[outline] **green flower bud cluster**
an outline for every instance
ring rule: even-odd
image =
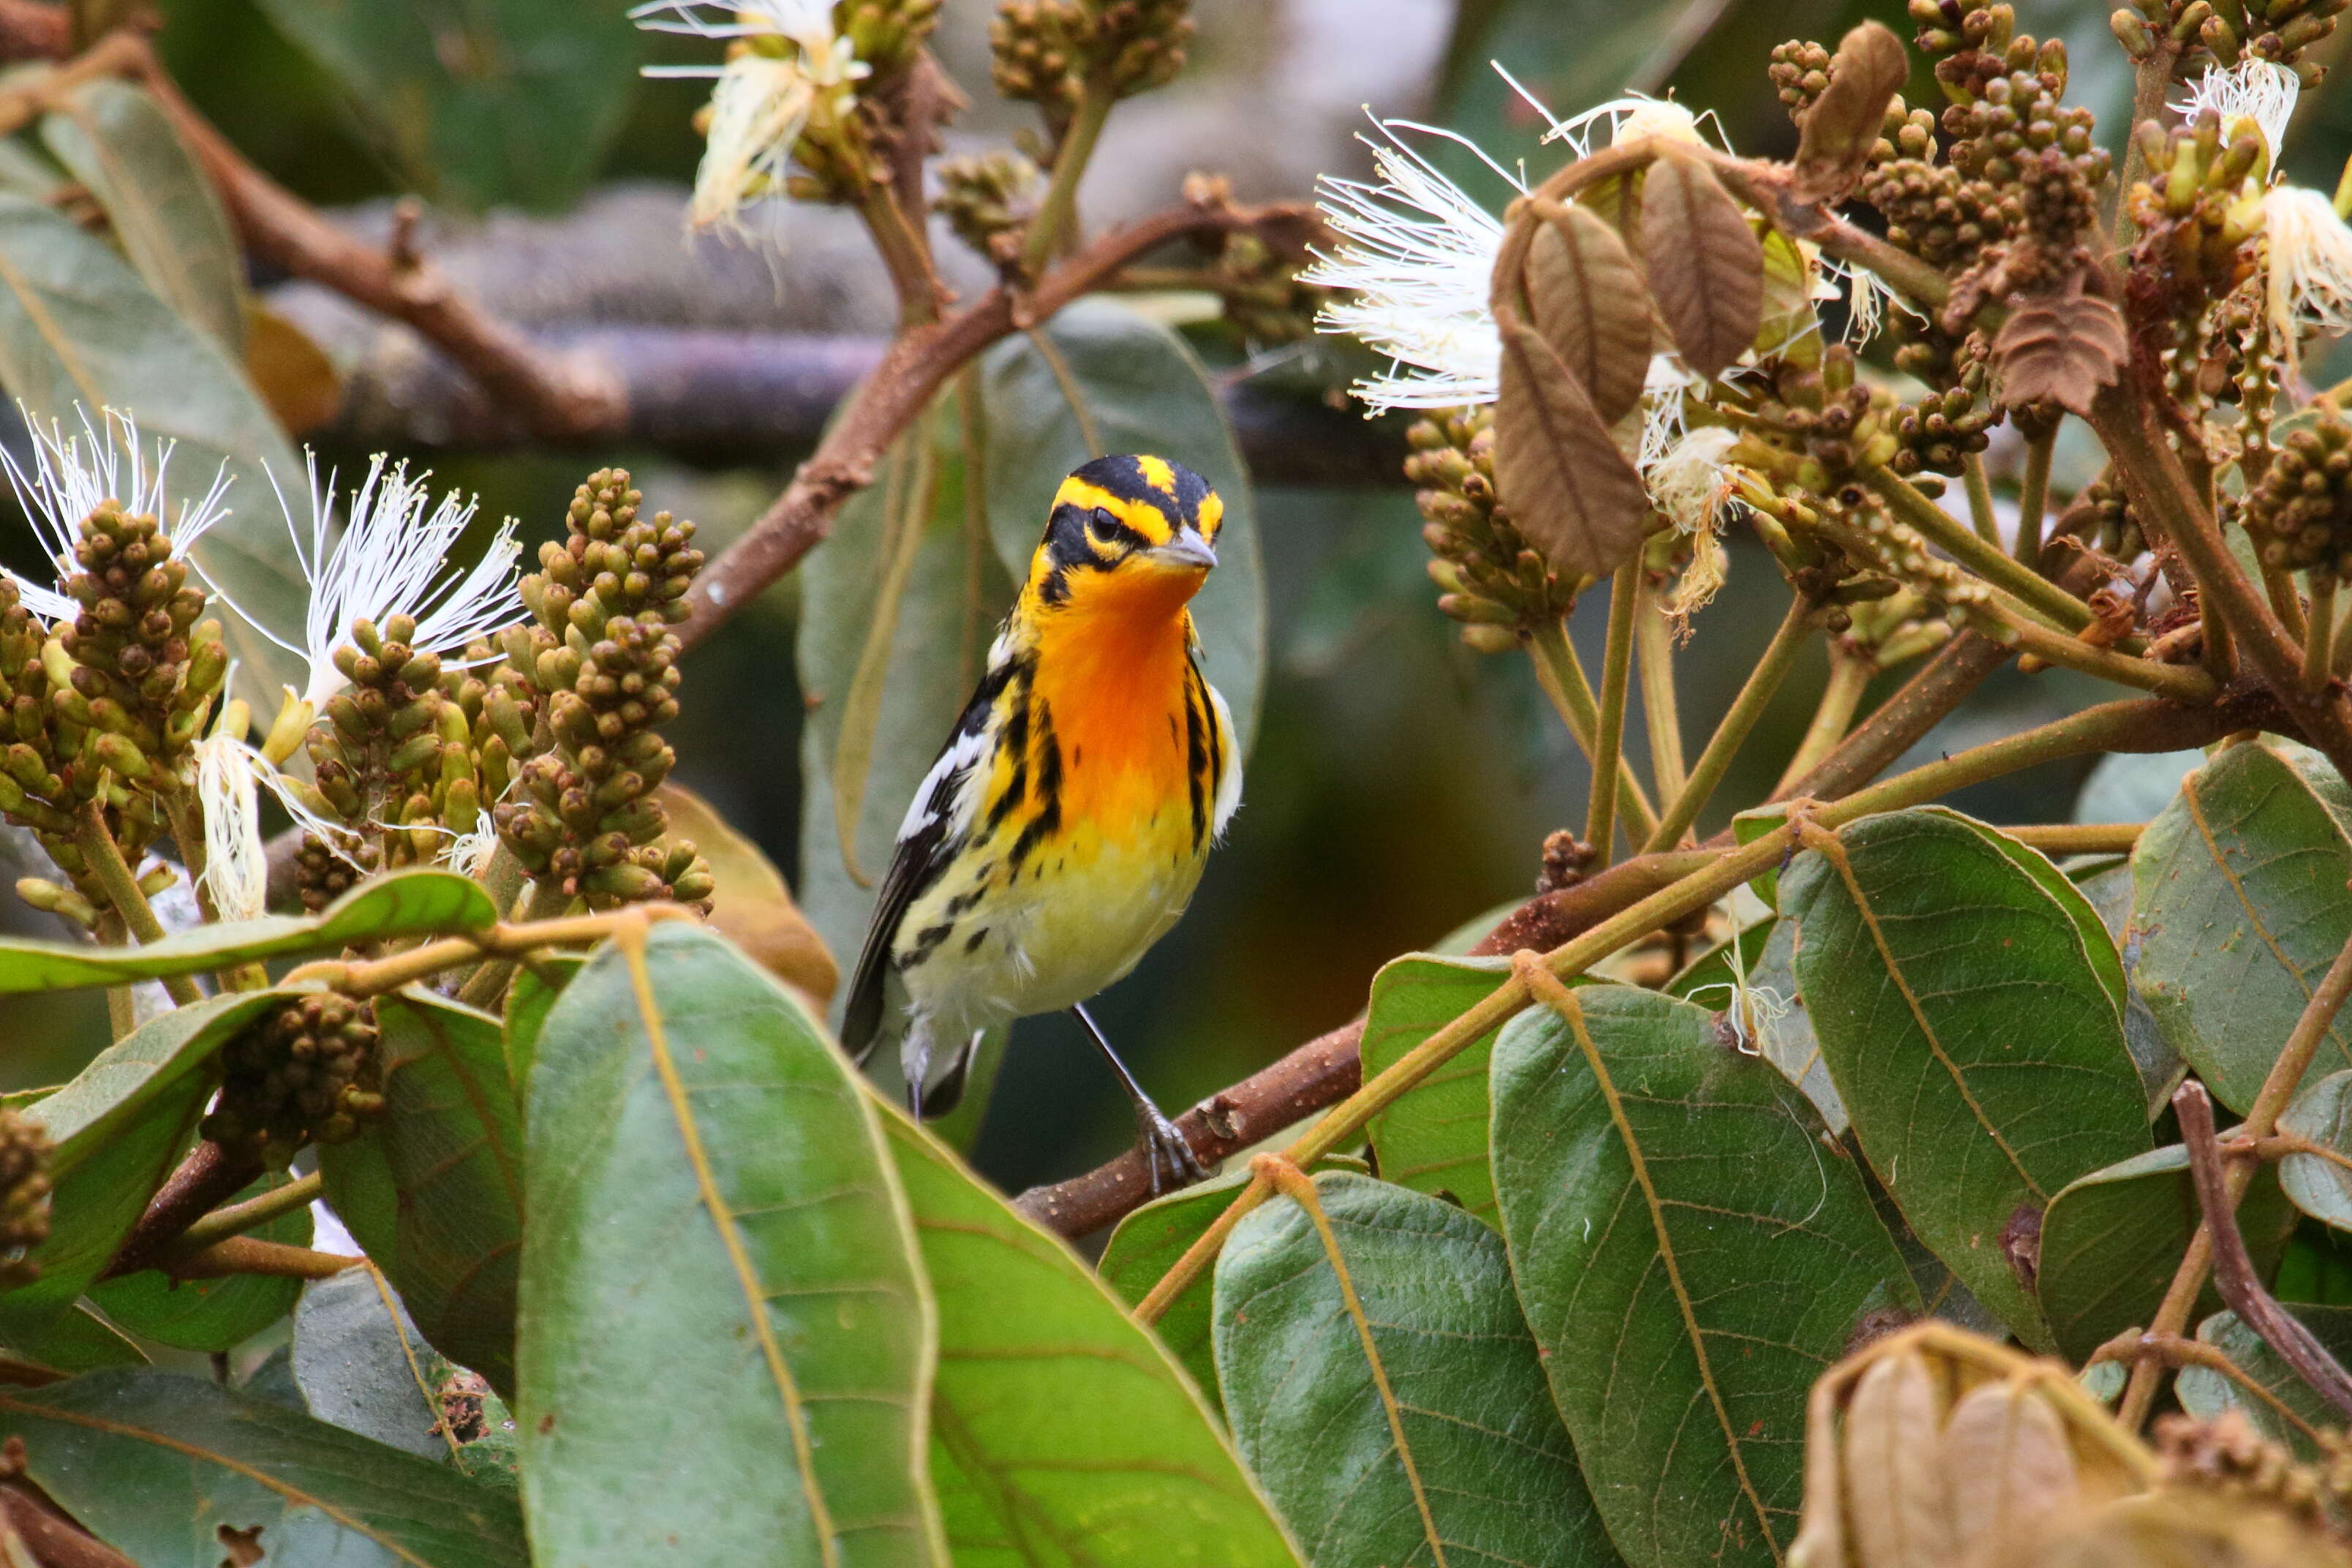
[[[2176,71],[2192,76],[2209,63],[2231,68],[2251,58],[2294,68],[2305,89],[2315,86],[2326,76],[2323,65],[2308,57],[2332,32],[2348,0],[2245,0],[2216,5],[2210,0],[2135,0],[2134,9],[2118,9],[2109,17],[2112,30],[2135,63],[2151,57],[2161,36],[2182,50]]]
[[[449,843],[449,835],[471,832],[484,801],[465,710],[440,689],[446,673],[438,655],[413,647],[416,623],[403,614],[378,626],[363,617],[352,626],[352,641],[334,650],[335,667],[350,684],[325,703],[324,722],[313,725],[306,739],[319,799],[328,812],[350,826],[365,851],[353,856],[372,871],[428,862]],[[347,879],[329,867],[341,859],[330,853],[305,857],[299,869],[321,873],[317,883],[305,878],[299,883],[306,908],[322,909]]]
[[[0,1110],[0,1290],[13,1289],[35,1281],[39,1269],[29,1255],[50,1236],[51,1184],[47,1166],[52,1145],[40,1123],[15,1110]]]
[[[381,1090],[380,1033],[366,1005],[331,993],[318,993],[285,1003],[268,1011],[224,1047],[218,1059],[225,1078],[215,1108],[200,1123],[200,1132],[232,1155],[282,1168],[307,1142],[335,1143],[355,1137],[362,1121],[382,1114],[385,1102]]]
[[[1097,77],[1116,99],[1132,96],[1166,84],[1181,70],[1193,28],[1189,0],[1003,0],[991,26],[992,80],[1003,97],[1038,103],[1057,137],[1074,112],[1087,79]]]
[[[2352,580],[2352,425],[2328,405],[2320,403],[2315,425],[2289,434],[2244,501],[2242,517],[2265,564],[2280,569],[2332,572],[2339,581]]]
[[[937,166],[940,192],[932,205],[961,240],[998,267],[1011,266],[1020,256],[1024,235],[1042,194],[1040,172],[1030,159],[1008,149],[943,160]]]
[[[1815,41],[1790,40],[1772,48],[1768,74],[1779,99],[1793,119],[1800,121],[1828,86],[1832,53],[1828,47]]]
[[[2261,232],[2266,154],[2260,134],[2247,125],[2225,146],[2219,114],[2207,109],[2193,123],[2168,131],[2150,121],[2138,126],[2136,139],[2147,173],[2126,193],[2126,209],[2141,232],[2133,255],[2136,297],[2145,298],[2176,322],[2183,335],[2181,363],[2193,369],[2198,360],[2196,338],[2206,306],[2241,285],[2258,269],[2252,241]]]
[[[1824,618],[1829,629],[1839,637],[1846,654],[1865,657],[1880,669],[1891,668],[1937,649],[1953,636],[1953,626],[1916,593],[1885,579],[1864,579],[1840,586],[1836,603]]]
[[[1780,400],[1763,404],[1755,411],[1759,427],[1735,454],[1748,464],[1749,448],[1756,448],[1754,466],[1778,482],[1822,497],[1847,486],[1858,471],[1893,465],[1902,448],[1895,426],[1904,408],[1890,393],[1875,390],[1856,379],[1856,359],[1851,347],[1832,345],[1824,351],[1819,371],[1784,373],[1777,385]]]
[[[1925,471],[1958,477],[1968,455],[1983,451],[1989,444],[1989,429],[2000,416],[1986,388],[1986,370],[1981,357],[1968,360],[1956,384],[1940,392],[1931,392],[1916,403],[1899,405],[1893,421],[1894,431],[1901,446],[1887,466],[1907,477]]]
[[[83,755],[134,783],[149,783],[160,770],[175,775],[190,763],[190,751],[225,680],[229,661],[219,622],[198,622],[207,601],[152,516],[124,513],[110,501],[81,521],[74,550],[77,570],[64,582],[65,590],[81,607],[75,620],[57,632],[64,651],[76,666],[69,689],[52,697],[59,719],[91,732]]]
[[[875,78],[887,78],[910,65],[937,25],[941,0],[838,0],[835,7],[835,30],[851,43],[856,58],[869,66]]]
[[[1520,533],[1496,491],[1491,405],[1420,419],[1406,433],[1410,452],[1403,468],[1424,521],[1423,538],[1433,554],[1427,570],[1441,591],[1437,607],[1462,625],[1462,641],[1479,652],[1501,652],[1519,646],[1519,629],[1556,619],[1573,607],[1576,584],[1563,579]]]
[[[625,470],[604,469],[579,488],[567,515],[568,539],[541,547],[541,571],[523,579],[521,595],[538,622],[507,633],[508,662],[529,676],[543,702],[545,747],[520,763],[520,799],[499,803],[493,814],[502,842],[541,883],[601,909],[626,902],[662,900],[698,904],[711,896],[711,872],[690,843],[662,844],[668,819],[655,794],[676,761],[659,729],[677,714],[678,640],[668,627],[688,615],[684,597],[704,556],[690,546],[695,526],[663,513],[645,520]]]
[[[2077,493],[2070,510],[2080,509],[2090,510],[2092,520],[2081,531],[2081,536],[2109,558],[2128,563],[2146,549],[2144,537],[2121,489],[2103,479],[2093,481]]]

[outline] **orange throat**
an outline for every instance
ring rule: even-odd
[[[1132,587],[1098,581],[1086,596],[1038,617],[1034,700],[1048,707],[1064,760],[1063,806],[1066,822],[1093,824],[1115,838],[1171,806],[1181,811],[1187,791],[1187,677],[1191,621],[1184,606],[1199,579],[1187,583],[1146,582]]]

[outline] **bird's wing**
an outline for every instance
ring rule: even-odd
[[[919,786],[897,837],[894,857],[883,881],[850,988],[842,1030],[842,1044],[861,1065],[873,1049],[880,1031],[891,947],[908,907],[935,881],[953,858],[972,813],[967,787],[978,764],[985,761],[992,744],[992,711],[1005,683],[1004,667],[992,660],[992,668],[967,705],[949,740]]]

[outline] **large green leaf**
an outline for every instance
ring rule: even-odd
[[[451,1449],[440,1428],[441,1415],[431,1386],[431,1371],[438,1359],[415,1329],[389,1284],[373,1267],[352,1268],[305,1286],[294,1325],[290,1369],[309,1413],[346,1429],[425,1458],[446,1459]]]
[[[523,1231],[524,1142],[520,1107],[507,1073],[501,1024],[490,1016],[416,988],[377,1000],[387,1108],[351,1142],[322,1146],[318,1156],[330,1203],[361,1246],[395,1287],[424,1336],[452,1361],[478,1371],[503,1394],[512,1393],[515,1296]]]
[[[936,1140],[877,1097],[885,1133],[914,1213],[922,1258],[939,1303],[939,1369],[932,1402],[932,1470],[957,1568],[1294,1568],[1297,1561],[1266,1505],[1171,1354],[1125,1311],[1110,1290],[1062,1241],[1024,1220]]]
[[[1539,1007],[1507,1025],[1494,1047],[1493,1079],[1496,1187],[1520,1300],[1592,1493],[1621,1552],[1638,1568],[1774,1561],[1794,1536],[1802,1480],[1806,1390],[1875,1310],[1919,1311],[1919,1301],[1895,1247],[1873,1211],[1861,1173],[1825,1136],[1811,1104],[1771,1066],[1725,1046],[1704,1008],[1633,987],[1594,986],[1579,993],[1575,1020]]]
[[[2176,1381],[2176,1393],[2184,1408],[2195,1416],[2212,1418],[2230,1409],[2239,1411],[2262,1436],[2292,1447],[2307,1461],[2326,1458],[2306,1428],[2341,1428],[2345,1416],[2324,1400],[2234,1312],[2221,1311],[2200,1322],[2196,1339],[2221,1351],[2231,1363],[2301,1420],[2301,1426],[2219,1370],[2194,1366],[2182,1369]],[[2352,1307],[2293,1304],[2288,1310],[2337,1360],[2352,1363]]]
[[[226,1352],[271,1326],[293,1309],[303,1289],[301,1280],[258,1275],[235,1275],[223,1279],[175,1280],[152,1268],[100,1283],[90,1290],[90,1299],[113,1323],[147,1340],[184,1349],[212,1352]],[[283,1214],[247,1234],[279,1245],[308,1247],[312,1243],[311,1214],[307,1205]],[[270,1172],[238,1194],[239,1200],[253,1198],[286,1184],[291,1178],[286,1172]]]
[[[145,1364],[148,1358],[132,1342],[100,1317],[86,1304],[79,1304],[49,1319],[29,1332],[19,1332],[15,1326],[0,1321],[0,1359],[66,1375],[111,1366]],[[37,1384],[38,1378],[10,1379]]]
[[[2352,1155],[2352,1071],[2335,1073],[2305,1087],[2280,1118],[2279,1131],[2308,1141],[2318,1152],[2290,1154],[2277,1165],[2277,1177],[2285,1195],[2298,1209],[2339,1229],[2352,1230],[2352,1172],[2344,1162]]]
[[[77,1078],[26,1110],[54,1142],[48,1168],[53,1186],[50,1237],[32,1256],[41,1272],[31,1285],[0,1295],[0,1342],[37,1333],[97,1280],[188,1143],[212,1083],[200,1069],[222,1044],[281,999],[279,993],[235,993],[165,1013],[100,1054]]]
[[[242,363],[246,331],[243,261],[226,212],[212,184],[181,142],[168,119],[142,89],[123,81],[105,79],[83,83],[58,98],[39,127],[46,145],[100,204],[124,252],[150,289],[185,321],[205,331],[236,363]]]
[[[983,357],[981,381],[986,416],[986,497],[998,554],[1016,581],[1024,580],[1058,486],[1070,471],[1097,457],[1120,453],[1151,454],[1185,465],[1205,479],[1224,502],[1224,523],[1216,543],[1219,561],[1193,604],[1206,675],[1230,705],[1244,757],[1254,735],[1266,656],[1265,587],[1252,492],[1220,400],[1199,360],[1175,333],[1118,300],[1096,297],[1068,307],[1025,336],[1008,339]]]
[[[801,907],[832,951],[845,957],[859,951],[875,897],[909,802],[982,675],[986,648],[1013,594],[989,545],[982,498],[965,485],[964,438],[956,398],[935,404],[914,437],[903,437],[878,467],[876,482],[845,503],[831,534],[803,563],[796,664],[810,707],[802,735]],[[853,826],[855,842],[845,855],[840,822]]]
[[[2352,792],[2318,754],[2301,748],[2243,743],[2228,748],[2181,784],[2178,797],[2144,831],[2133,854],[2136,893],[2133,930],[2139,950],[2135,977],[2163,1032],[2222,1103],[2242,1113],[2249,1108],[2324,970],[2352,934]],[[2352,1066],[2352,1018],[2338,1015],[2304,1083]]]
[[[481,210],[499,204],[560,211],[585,189],[628,108],[639,56],[639,42],[625,19],[631,0],[476,0],[452,6],[431,0],[262,0],[262,9],[280,29],[337,79],[349,101],[406,178],[442,200]]]
[[[505,1003],[505,1057],[509,1076],[519,1098],[523,1097],[538,1041],[548,1014],[584,960],[578,956],[558,954],[540,958],[515,974]]]
[[[31,1393],[0,1390],[0,1432],[24,1440],[29,1477],[87,1528],[144,1568],[214,1568],[235,1558],[231,1535],[258,1546],[267,1563],[404,1564],[411,1568],[523,1568],[530,1560],[513,1501],[438,1466],[273,1404],[220,1388],[209,1380],[143,1368],[102,1371]]]
[[[2125,1041],[2140,1076],[2151,1121],[2161,1115],[2185,1074],[2187,1065],[2159,1028],[2135,978],[2139,950],[2130,932],[2133,895],[2133,872],[2128,858],[2116,858],[2104,864],[2069,868],[2068,875],[2097,914],[2126,963],[2127,982],[2124,1023]]]
[[[1582,1479],[1517,1299],[1504,1244],[1487,1226],[1444,1201],[1367,1177],[1335,1172],[1314,1179],[1336,1243],[1336,1263],[1304,1207],[1279,1196],[1245,1217],[1228,1243],[1215,1269],[1215,1351],[1237,1444],[1318,1568],[1477,1563],[1555,1566],[1615,1564],[1618,1560]],[[1358,1298],[1360,1318],[1342,1293],[1341,1265]]]
[[[1494,1224],[1495,1198],[1487,1149],[1487,1068],[1494,1036],[1491,1032],[1465,1048],[1373,1119],[1367,1129],[1383,1178],[1430,1195],[1449,1195],[1469,1213]],[[1375,1076],[1495,990],[1510,973],[1507,958],[1442,958],[1409,953],[1382,966],[1372,983],[1360,1052],[1366,1079]]]
[[[802,1004],[777,981],[708,931],[666,922],[637,951],[609,943],[573,978],[547,1020],[531,1078],[517,1363],[527,1511],[541,1563],[940,1564],[945,1550],[925,1477],[933,1313],[903,1194],[858,1080]],[[655,1455],[661,1484],[645,1484]]]
[[[497,921],[496,906],[481,885],[446,869],[414,868],[374,879],[346,894],[317,917],[267,916],[252,921],[195,927],[142,947],[103,948],[71,942],[17,940],[0,942],[0,994],[103,986],[224,969],[247,963],[336,953],[346,947],[402,938],[484,931]]]
[[[2116,1333],[2151,1323],[2200,1218],[2184,1146],[2169,1144],[2079,1178],[2057,1194],[2044,1217],[2038,1253],[2037,1293],[2059,1352],[2078,1363]],[[2263,1164],[2242,1203],[2239,1221],[2259,1266],[2266,1275],[2294,1227],[2295,1216],[2282,1194],[2279,1170]],[[2204,1295],[2210,1310],[2219,1307],[2219,1296],[2209,1286]]]
[[[173,501],[200,498],[225,460],[233,477],[232,510],[194,548],[196,557],[244,609],[285,630],[299,625],[308,590],[286,545],[285,524],[271,491],[272,473],[289,494],[299,493],[302,471],[286,437],[236,363],[206,331],[176,315],[109,245],[49,206],[14,194],[0,192],[0,384],[38,418],[78,428],[77,404],[93,420],[109,405],[135,413],[143,437],[174,440]],[[226,615],[230,647],[242,665],[247,696],[274,702],[279,683],[301,683],[299,661],[233,615]]]
[[[1695,1002],[1726,1016],[1724,1026],[1737,1038],[1744,1032],[1752,1037],[1739,1040],[1742,1048],[1763,1057],[1799,1087],[1820,1111],[1831,1133],[1843,1138],[1851,1122],[1831,1078],[1794,978],[1795,928],[1792,922],[1768,917],[1687,966],[1664,987],[1667,994]],[[1732,965],[1735,944],[1744,971],[1745,998],[1740,995],[1742,977]]]
[[[1781,905],[1798,930],[1794,970],[1827,1064],[1865,1155],[1914,1230],[1987,1308],[2032,1345],[2050,1342],[2028,1284],[2032,1239],[2053,1196],[2071,1180],[2148,1149],[2144,1089],[2124,1042],[2113,945],[2081,898],[2020,863],[2020,847],[1952,812],[1919,809],[1863,819],[1839,833],[1839,853],[1804,853],[1782,879]]]

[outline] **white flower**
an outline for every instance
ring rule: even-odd
[[[646,66],[646,78],[715,78],[702,157],[688,216],[691,227],[740,231],[740,211],[748,200],[782,192],[790,156],[812,113],[828,93],[842,94],[871,68],[856,58],[851,42],[835,32],[831,0],[740,0],[724,6],[706,0],[651,0],[628,13],[643,28],[735,41],[721,65]],[[792,46],[781,51],[760,45],[772,39]]]
[[[358,839],[344,825],[322,815],[305,800],[302,791],[245,739],[250,718],[244,702],[232,700],[210,733],[194,745],[197,797],[203,819],[205,864],[200,882],[218,917],[225,921],[251,920],[265,913],[268,873],[267,854],[259,826],[258,792],[267,787],[297,823],[356,869],[362,869],[352,857]]]
[[[2310,189],[2283,184],[2267,193],[2263,203],[2268,311],[2271,329],[2292,378],[2299,365],[2299,338],[2305,332],[2338,334],[2352,329],[2352,235],[2326,195]]]
[[[379,626],[396,615],[416,622],[410,647],[448,658],[477,638],[491,637],[526,615],[517,592],[517,520],[507,519],[476,564],[461,572],[448,562],[478,510],[478,500],[452,489],[435,503],[428,494],[429,471],[411,476],[404,462],[390,465],[381,453],[372,459],[366,479],[350,493],[344,523],[337,537],[332,475],[321,485],[314,456],[308,458],[308,518],[300,520],[281,489],[277,494],[299,566],[310,587],[300,646],[239,609],[271,641],[305,659],[309,676],[300,700],[320,706],[347,683],[332,661],[335,648],[349,638],[353,621],[364,618]]]
[[[2231,68],[2210,64],[2200,79],[2189,85],[2187,97],[2169,106],[2189,121],[2209,108],[2217,113],[2226,141],[2234,120],[2252,120],[2263,137],[2273,170],[2281,152],[2286,128],[2299,96],[2300,81],[2294,70],[2273,62],[2248,58]]]
[[[1714,598],[1727,578],[1728,561],[1720,539],[1725,505],[1736,495],[1745,472],[1727,459],[1739,436],[1723,426],[1702,426],[1681,436],[1659,456],[1641,464],[1652,504],[1691,542],[1692,559],[1662,606],[1668,618],[1687,636],[1689,616]]]
[[[81,405],[74,407],[81,431],[71,436],[54,419],[46,430],[20,401],[17,409],[33,443],[30,473],[1,447],[0,468],[32,524],[60,585],[73,571],[73,551],[80,522],[109,500],[131,513],[155,516],[179,555],[184,555],[209,528],[229,513],[223,500],[232,480],[225,459],[203,496],[172,510],[166,470],[176,444],[169,439],[154,442],[151,455],[130,412],[105,407],[96,426]],[[58,586],[42,585],[13,572],[5,573],[17,585],[22,602],[38,617],[52,624],[75,619],[80,607]]]
[[[1811,294],[1817,300],[1837,299],[1843,293],[1847,304],[1847,319],[1841,341],[1855,350],[1864,346],[1884,329],[1891,308],[1925,322],[1927,316],[1906,298],[1888,286],[1870,268],[1816,255],[1807,258],[1818,264],[1821,277]],[[1843,280],[1845,286],[1842,291],[1833,280]]]
[[[1362,379],[1352,389],[1372,415],[1401,407],[1446,407],[1490,403],[1497,396],[1501,353],[1489,306],[1493,268],[1504,237],[1501,221],[1400,137],[1402,131],[1439,137],[1466,147],[1517,195],[1528,194],[1526,179],[1454,131],[1402,120],[1373,121],[1382,139],[1361,138],[1372,150],[1377,178],[1370,183],[1325,175],[1317,182],[1323,217],[1343,243],[1300,275],[1304,280],[1349,296],[1325,308],[1317,323],[1322,331],[1350,334],[1395,362],[1388,374]],[[1611,101],[1561,122],[1497,65],[1496,71],[1549,121],[1545,141],[1564,140],[1578,157],[1588,156],[1596,136],[1612,142],[1637,134],[1700,141],[1699,121],[1677,104],[1636,95]]]

